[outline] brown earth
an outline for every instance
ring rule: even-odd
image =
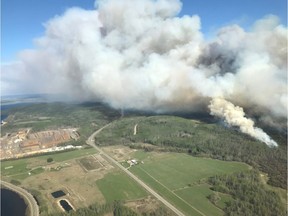
[[[28,154],[32,153],[35,154],[39,151],[45,149],[54,147],[58,145],[69,141],[73,139],[76,140],[80,137],[78,133],[73,127],[68,129],[64,129],[44,131],[34,133],[30,133],[30,129],[24,129],[20,130],[16,133],[11,134],[3,137],[1,139],[0,153],[1,159],[12,158],[17,158],[25,155],[22,154]]]
[[[96,203],[103,204],[105,203],[105,199],[100,191],[97,187],[95,183],[97,179],[103,178],[106,173],[112,171],[113,167],[109,167],[97,170],[97,172],[86,172],[79,164],[76,159],[72,159],[64,162],[54,163],[44,167],[42,167],[46,170],[42,173],[38,174],[33,178],[29,177],[25,179],[21,182],[21,185],[26,188],[33,189],[41,192],[41,196],[48,208],[49,213],[57,212],[61,211],[57,203],[59,199],[65,198],[69,200],[73,206],[77,209],[83,207],[87,207],[92,204]],[[58,190],[63,190],[66,194],[65,196],[56,199],[52,197],[51,193]]]
[[[133,152],[137,151],[137,150],[129,148],[129,147],[117,145],[115,146],[111,146],[103,147],[104,152],[108,153],[109,155],[113,155],[113,158],[117,161],[124,161],[132,159],[131,156]]]

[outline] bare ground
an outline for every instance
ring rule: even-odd
[[[52,197],[51,193],[58,190],[63,190],[66,194],[63,198],[68,199],[75,208],[87,207],[88,206],[95,203],[104,204],[105,200],[102,194],[95,184],[96,180],[103,178],[104,175],[114,169],[111,165],[97,170],[97,172],[88,172],[83,169],[75,159],[67,161],[60,163],[55,163],[45,167],[45,171],[33,177],[29,177],[22,181],[22,186],[28,188],[36,190],[40,192],[48,208],[49,213],[57,212],[61,211],[57,203],[60,198],[56,199]],[[56,167],[61,167],[57,171]]]

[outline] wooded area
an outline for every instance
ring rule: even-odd
[[[215,191],[221,192],[226,194],[230,194],[233,198],[233,200],[226,203],[226,207],[223,209],[226,215],[231,216],[237,216],[235,215],[244,216],[253,216],[257,215],[266,216],[282,216],[286,215],[285,210],[282,204],[279,196],[275,192],[266,189],[260,181],[259,177],[259,173],[255,171],[250,171],[248,172],[242,172],[235,174],[231,175],[217,176],[209,178],[208,182],[212,185],[211,189]],[[213,196],[209,198],[213,203]]]
[[[277,131],[273,131],[273,137],[280,145],[276,148],[270,148],[265,144],[246,135],[233,128],[228,128],[222,125],[192,121],[188,119],[170,116],[153,116],[153,117],[133,119],[123,119],[117,122],[112,126],[101,133],[97,140],[97,144],[102,145],[112,145],[121,143],[132,148],[141,148],[147,151],[153,150],[164,151],[185,152],[193,156],[206,157],[228,161],[237,161],[244,162],[268,174],[268,184],[286,189],[287,185],[287,140],[285,135],[279,135]],[[133,135],[133,127],[138,122],[138,131],[136,135]],[[145,143],[153,145],[158,148],[149,147],[138,143]]]

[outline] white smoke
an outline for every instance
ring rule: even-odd
[[[186,111],[205,110],[211,98],[222,97],[242,107],[260,111],[266,115],[287,118],[287,28],[279,24],[278,18],[271,15],[256,22],[251,31],[246,31],[238,25],[227,26],[219,30],[215,39],[209,42],[205,41],[200,30],[201,26],[200,19],[197,15],[178,17],[182,3],[178,0],[100,0],[95,3],[97,8],[93,10],[86,10],[78,8],[71,8],[62,15],[49,20],[45,25],[46,31],[43,37],[36,39],[36,49],[22,51],[19,55],[19,63],[2,67],[2,93],[10,91],[28,92],[63,93],[74,99],[83,100],[100,100],[107,103],[116,108],[129,108],[159,111]]]
[[[242,107],[236,106],[222,98],[213,98],[210,103],[209,107],[210,109],[210,113],[213,115],[224,119],[226,123],[227,123],[231,126],[236,126],[240,128],[241,132],[245,133],[265,143],[270,147],[274,147],[278,146],[276,142],[269,137],[262,129],[255,127],[254,126],[254,122],[250,119],[246,117]]]

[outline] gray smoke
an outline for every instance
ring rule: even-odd
[[[19,55],[19,63],[15,64],[2,66],[2,91],[21,91],[55,93],[63,93],[75,100],[100,100],[107,103],[116,108],[129,108],[159,111],[193,111],[207,109],[210,99],[220,97],[245,108],[254,109],[268,116],[282,117],[287,118],[287,65],[286,61],[287,51],[287,28],[279,24],[278,17],[271,15],[256,22],[249,32],[237,25],[228,26],[220,29],[215,39],[209,42],[205,41],[200,30],[200,19],[197,15],[177,17],[181,9],[181,2],[177,0],[100,0],[95,3],[96,10],[85,10],[78,8],[72,8],[68,10],[61,16],[54,17],[45,24],[46,31],[44,36],[35,40],[37,48],[32,50],[24,50]]]

